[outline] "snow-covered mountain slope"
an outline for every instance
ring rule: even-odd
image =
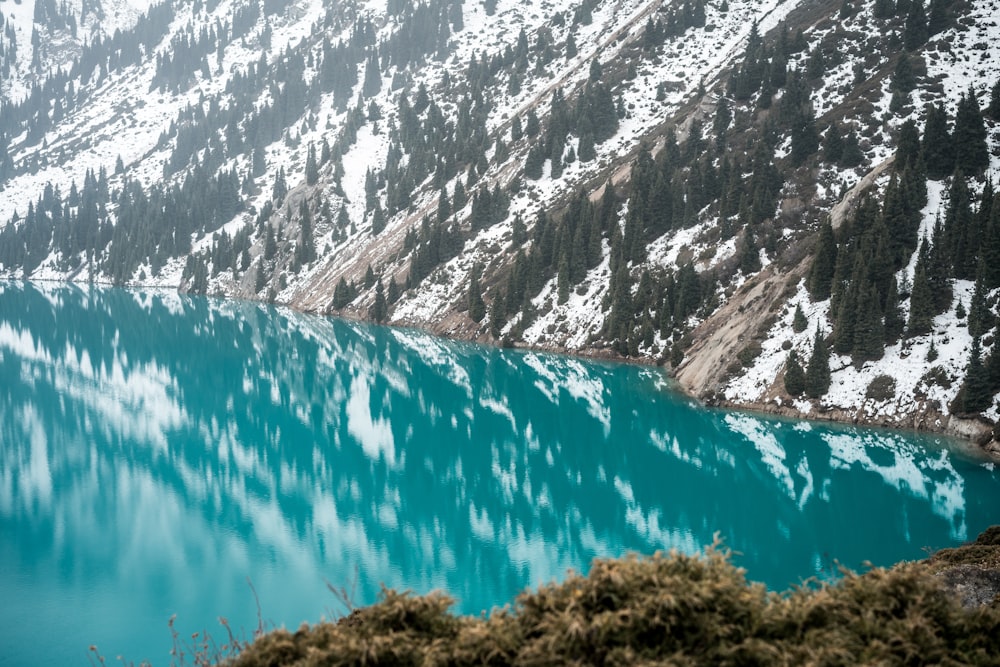
[[[997,417],[996,305],[1000,283],[989,267],[1000,258],[1000,208],[989,185],[1000,166],[1000,2],[996,0],[731,0],[587,0],[583,3],[446,0],[410,3],[227,0],[40,5],[0,1],[8,68],[0,87],[0,270],[9,276],[148,284],[284,303],[303,309],[421,327],[452,336],[670,363],[686,390],[713,400],[791,412],[983,434]],[[787,383],[792,350],[805,368],[819,339],[829,354],[829,380],[813,368],[808,390]],[[980,415],[982,429],[951,417]]]

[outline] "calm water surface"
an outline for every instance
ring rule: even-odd
[[[0,665],[87,665],[87,647],[95,643],[106,656],[170,664],[170,616],[183,636],[205,628],[220,636],[219,616],[248,631],[257,625],[256,589],[265,621],[290,627],[342,611],[324,582],[356,587],[356,603],[376,600],[380,584],[422,592],[443,588],[457,599],[456,610],[473,614],[503,603],[525,587],[563,577],[568,567],[586,571],[591,558],[670,548],[698,550],[719,530],[750,577],[778,589],[830,570],[834,560],[853,567],[922,557],[925,549],[959,544],[998,519],[1000,476],[991,465],[948,449],[943,441],[907,434],[771,420],[751,415],[704,410],[668,390],[664,377],[653,369],[455,344],[418,333],[305,316],[261,306],[127,291],[0,282]]]

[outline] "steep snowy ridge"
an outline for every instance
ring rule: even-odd
[[[970,90],[982,111],[1000,81],[1000,0],[643,0],[521,3],[514,0],[352,1],[330,5],[319,0],[168,0],[169,22],[151,25],[134,61],[102,52],[99,64],[75,67],[94,41],[145,23],[158,6],[143,0],[66,4],[78,28],[33,24],[38,0],[0,0],[0,14],[17,43],[16,60],[0,84],[0,103],[15,123],[0,118],[0,276],[148,285],[287,304],[298,309],[413,326],[454,337],[670,364],[686,391],[709,400],[787,413],[947,431],[986,440],[1000,413],[995,394],[971,413],[960,406],[974,343],[985,365],[996,355],[998,286],[976,293],[975,270],[957,268],[949,280],[950,302],[933,313],[927,328],[909,322],[920,251],[907,239],[889,271],[905,332],[886,336],[879,356],[847,345],[839,309],[852,267],[842,267],[833,296],[817,297],[811,285],[819,229],[829,218],[845,254],[866,201],[881,205],[911,173],[895,162],[902,138],[915,127],[918,143],[939,104],[950,128]],[[1000,118],[985,114],[987,165],[970,174],[929,174],[915,239],[934,243],[935,220],[954,219],[954,178],[964,178],[980,237],[989,236],[991,208],[978,203],[1000,172]],[[830,385],[813,398],[785,390],[790,351],[804,364],[812,356],[818,330],[830,349]],[[72,192],[106,191],[85,241],[59,228],[84,210]],[[129,217],[143,196],[153,197],[158,215],[181,210],[177,231],[146,230]],[[971,332],[968,311],[977,298],[988,311],[984,330]],[[41,87],[53,71],[66,74],[54,93]],[[208,179],[233,201],[197,190]],[[124,260],[123,244],[142,246]],[[115,235],[123,217],[133,232]],[[39,235],[52,241],[33,249]]]

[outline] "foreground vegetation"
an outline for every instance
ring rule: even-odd
[[[565,581],[520,594],[513,605],[481,618],[456,616],[448,612],[453,600],[441,593],[418,596],[386,589],[378,603],[354,611],[337,622],[302,627],[297,631],[275,630],[245,647],[233,664],[244,666],[271,665],[575,664],[770,665],[943,664],[997,665],[1000,654],[1000,595],[973,609],[962,608],[948,575],[958,568],[995,576],[1000,565],[1000,529],[999,525],[984,532],[974,544],[942,551],[926,561],[873,569],[861,575],[847,573],[833,585],[815,582],[782,594],[769,593],[761,584],[747,582],[743,571],[731,564],[729,552],[714,545],[695,557],[675,553],[595,561],[588,576],[571,575]]]

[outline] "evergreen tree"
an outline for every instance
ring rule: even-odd
[[[910,337],[930,332],[934,315],[934,300],[928,280],[925,267],[926,261],[926,254],[922,252],[917,261],[910,298],[910,309],[907,332]]]
[[[796,351],[794,349],[789,352],[786,362],[784,378],[784,383],[785,391],[790,395],[794,397],[800,396],[806,390],[806,377],[805,372],[798,359]]]
[[[985,263],[980,259],[973,293],[968,313],[968,333],[975,338],[984,335],[993,325],[993,318],[988,307],[985,281],[986,275]]]
[[[986,111],[986,116],[995,121],[1000,121],[1000,77],[991,89],[990,101]]]
[[[370,56],[366,64],[364,84],[363,83],[362,94],[367,98],[375,97],[381,90],[382,83],[377,56],[374,52]]]
[[[794,166],[801,166],[813,154],[818,150],[820,139],[811,106],[807,106],[798,113],[792,125],[791,132],[791,149],[790,158]]]
[[[502,334],[502,330],[506,322],[506,309],[503,292],[497,288],[492,305],[490,315],[490,332],[492,337],[498,340]]]
[[[542,177],[545,158],[544,154],[544,150],[540,144],[534,144],[529,149],[524,164],[524,177],[531,180],[536,180]]]
[[[974,337],[972,343],[968,365],[966,369],[965,380],[955,400],[952,405],[952,409],[959,414],[975,414],[983,411],[990,407],[993,391],[991,393],[988,372],[981,359],[981,344],[978,337]]]
[[[805,375],[805,392],[811,398],[819,398],[828,392],[831,381],[831,373],[829,361],[829,352],[824,339],[818,327],[817,328],[813,348],[807,367]]]
[[[375,287],[375,298],[369,314],[372,320],[378,323],[384,322],[387,317],[388,310],[382,282],[379,278]]]
[[[386,225],[386,221],[385,214],[379,202],[376,202],[375,209],[373,214],[371,231],[373,236],[376,236],[382,232]]]
[[[943,179],[953,172],[955,164],[955,158],[954,147],[948,125],[948,115],[941,101],[935,106],[928,107],[921,149],[928,178],[935,180]]]
[[[890,345],[894,343],[899,339],[903,332],[905,327],[905,322],[899,304],[899,296],[897,282],[894,275],[890,282],[889,290],[886,296],[884,313],[885,317],[884,322],[885,344]]]
[[[920,140],[919,131],[914,120],[908,120],[900,127],[897,142],[894,164],[895,169],[900,172],[908,166],[912,167],[916,164],[920,157]]]
[[[800,333],[806,329],[808,325],[808,321],[801,307],[801,304],[797,304],[794,312],[792,325],[793,329],[796,333]]]
[[[860,166],[864,159],[864,155],[861,150],[856,131],[852,130],[845,134],[843,150],[838,165],[843,168],[852,168]]]
[[[827,220],[821,224],[815,255],[808,279],[807,286],[813,301],[822,301],[830,298],[837,255],[837,248],[831,223]]]
[[[885,330],[877,291],[873,285],[862,293],[858,303],[858,314],[854,334],[854,343],[852,354],[856,360],[873,360],[882,358],[884,351]]]
[[[306,180],[307,185],[314,186],[318,181],[319,174],[315,147],[311,142],[308,147],[306,164],[305,168]]]
[[[907,54],[903,54],[899,59],[892,75],[891,84],[891,89],[902,94],[906,94],[912,91],[916,86],[916,80],[912,65],[910,58]]]
[[[929,36],[927,17],[924,10],[923,0],[912,0],[910,7],[905,19],[903,39],[906,50],[911,52],[916,50],[926,42]]]
[[[930,0],[928,12],[928,37],[933,36],[941,32],[947,28],[948,21],[947,14],[947,6],[952,0]]]
[[[486,308],[479,282],[479,276],[481,269],[479,265],[475,264],[472,269],[470,275],[470,281],[467,296],[467,301],[469,316],[476,323],[480,322],[484,317],[486,313]]]
[[[956,158],[956,168],[967,174],[978,174],[989,166],[989,155],[986,141],[987,135],[981,111],[972,86],[960,100],[957,108],[953,141]]]
[[[844,139],[838,124],[834,122],[830,126],[827,131],[823,143],[823,158],[828,162],[832,164],[837,164],[840,160],[843,154],[844,148]]]

